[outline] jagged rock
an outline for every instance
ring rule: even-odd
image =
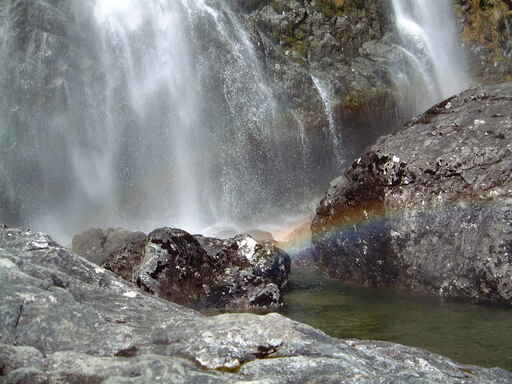
[[[312,225],[315,253],[318,261],[334,278],[370,286],[395,286],[442,296],[470,298],[475,300],[512,305],[512,199],[512,150],[508,137],[512,129],[512,82],[494,86],[473,89],[447,100],[414,119],[397,133],[382,138],[349,168],[341,179],[336,180],[318,208]]]
[[[189,305],[198,301],[207,294],[206,287],[213,279],[218,271],[214,262],[193,236],[182,230],[171,228],[160,228],[148,234],[143,260],[136,268],[134,274],[135,282],[146,291],[174,302]]]
[[[281,130],[298,129],[290,126],[296,120],[302,121],[310,156],[308,160],[314,174],[318,174],[318,186],[339,172],[340,161],[349,160],[358,155],[367,146],[373,144],[380,135],[387,133],[386,128],[396,126],[398,122],[413,115],[416,105],[407,97],[401,97],[392,75],[404,62],[403,53],[398,46],[399,38],[395,32],[390,3],[386,1],[361,2],[357,0],[335,1],[315,1],[275,0],[252,12],[247,18],[256,31],[255,44],[261,50],[276,98],[285,111],[284,121],[279,123]],[[343,154],[333,146],[333,130],[343,144]]]
[[[512,382],[512,373],[498,369],[486,369],[458,364],[448,359],[417,349],[384,342],[346,341],[334,339],[317,330],[275,314],[260,316],[248,314],[231,314],[206,317],[194,311],[147,294],[130,283],[59,246],[46,235],[19,230],[0,228],[0,357],[0,382],[9,384],[34,383],[215,383],[364,383],[368,384],[404,382],[421,384],[504,384]]]
[[[290,257],[274,245],[272,241],[257,241],[249,235],[239,235],[233,238],[224,240],[199,236],[193,236],[186,232],[175,228],[160,228],[150,233],[147,237],[142,233],[116,229],[101,230],[93,229],[75,236],[73,240],[73,250],[93,262],[101,261],[101,266],[136,284],[147,292],[177,303],[203,308],[208,307],[238,309],[263,309],[276,308],[283,305],[283,291],[286,287],[290,266]],[[269,237],[268,233],[261,231],[251,231],[262,238]]]
[[[229,308],[274,308],[283,305],[283,291],[287,286],[290,269],[290,257],[278,248],[271,241],[259,242],[249,235],[239,235],[231,239],[223,240],[198,236],[196,238],[208,254],[211,260],[215,260],[215,267],[213,281],[209,283],[206,301],[210,306]]]

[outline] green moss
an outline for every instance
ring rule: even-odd
[[[512,14],[507,4],[502,0],[459,0],[458,8],[458,12],[465,13],[466,19],[466,24],[462,33],[462,37],[465,41],[478,43],[486,46],[494,52],[493,61],[499,61],[503,59],[502,44],[502,34],[500,31],[503,25],[505,18]]]
[[[349,111],[354,111],[358,110],[362,107],[363,103],[363,101],[361,95],[353,93],[350,93],[344,96],[342,103],[342,108]]]
[[[338,15],[342,15],[345,9],[347,1],[345,0],[317,0],[315,4],[317,9],[318,9],[328,17],[332,17]]]
[[[277,0],[273,0],[271,3],[272,8],[278,13],[282,13],[290,10],[289,9],[282,1]]]
[[[365,6],[365,0],[316,0],[315,4],[316,8],[323,12],[326,16],[330,17],[335,16],[342,16],[348,13],[358,9],[363,9]]]

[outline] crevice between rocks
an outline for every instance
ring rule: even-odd
[[[18,312],[15,324],[15,329],[19,328],[18,327],[23,314],[24,308],[24,303],[21,303],[18,308]]]

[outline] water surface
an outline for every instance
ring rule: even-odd
[[[319,273],[308,271],[292,272],[291,279],[293,289],[286,296],[287,307],[281,312],[286,316],[298,321],[314,326],[335,337],[381,340],[419,347],[447,356],[461,363],[472,364],[488,367],[500,367],[512,371],[512,310],[508,309],[448,301],[435,298],[410,296],[406,294],[387,289],[370,289],[343,285],[339,282],[328,280]]]

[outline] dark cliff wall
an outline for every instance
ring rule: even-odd
[[[247,19],[253,30],[275,92],[281,104],[304,122],[309,138],[321,137],[327,129],[328,121],[325,108],[311,76],[316,78],[326,87],[331,99],[332,110],[341,139],[345,158],[350,159],[364,147],[385,131],[383,122],[389,122],[391,127],[398,120],[396,94],[388,71],[396,57],[390,42],[392,41],[389,2],[381,0],[371,2],[356,0],[274,0],[258,2],[259,7],[248,14]],[[312,143],[313,151],[317,150],[325,139],[319,138],[317,143]],[[321,164],[328,168],[333,164]]]
[[[319,135],[328,123],[325,116],[325,111],[311,78],[311,74],[321,79],[330,86],[333,97],[333,108],[339,133],[342,138],[346,159],[350,160],[380,136],[389,132],[416,113],[413,102],[398,91],[390,73],[401,64],[401,55],[394,46],[398,41],[392,18],[390,0],[365,1],[355,0],[255,0],[249,3],[238,0],[231,0],[233,4],[245,4],[244,11],[266,64],[268,75],[273,81],[275,91],[281,102],[301,117],[311,136]],[[510,0],[453,0],[463,44],[467,48],[470,70],[476,83],[500,82],[512,78],[512,5]]]

